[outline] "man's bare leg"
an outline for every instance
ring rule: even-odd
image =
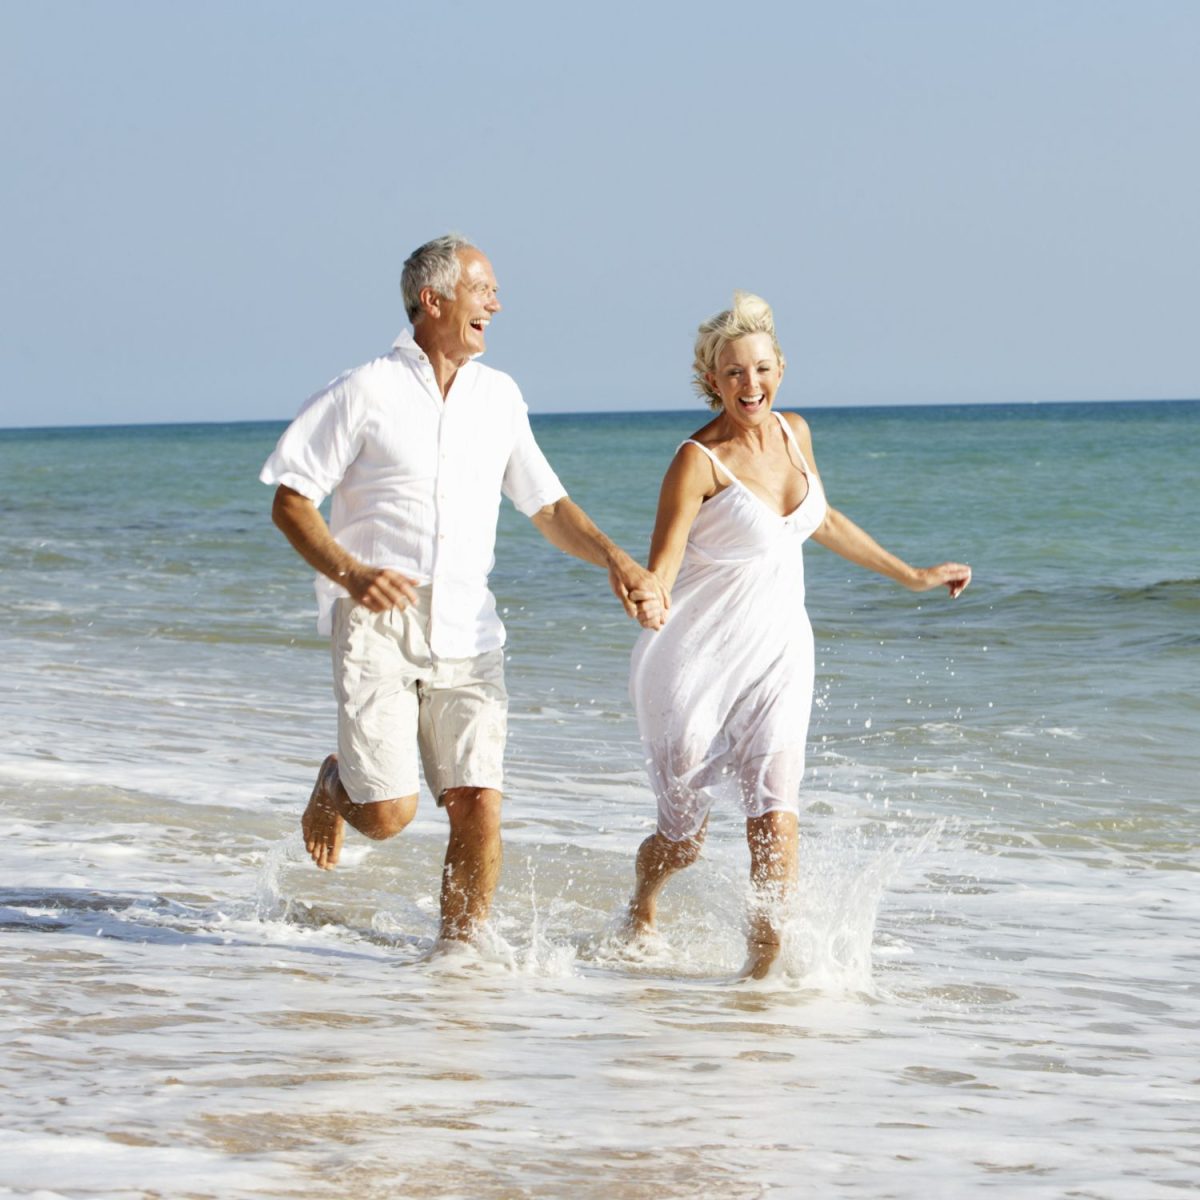
[[[798,866],[798,819],[794,813],[776,811],[747,820],[746,827],[751,860],[751,879],[754,896],[748,931],[748,957],[741,973],[744,978],[763,979],[780,953],[782,933],[779,920],[780,912],[794,885]]]
[[[706,831],[707,820],[696,835],[674,842],[657,832],[644,840],[637,853],[635,892],[628,905],[628,930],[636,937],[653,931],[656,918],[658,896],[666,881],[673,875],[691,865],[699,858]]]
[[[485,788],[452,788],[442,795],[450,824],[450,835],[443,871],[441,891],[441,939],[453,941],[469,941],[478,926],[487,919],[500,874],[502,858],[501,829],[501,809],[502,795],[498,790]]]
[[[384,840],[393,836],[405,827],[416,813],[418,794],[359,805],[351,800],[340,781],[336,754],[329,754],[322,764],[302,820],[302,829],[306,848],[319,868],[330,869],[338,862],[344,838],[345,822],[372,840]]]

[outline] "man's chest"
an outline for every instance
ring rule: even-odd
[[[406,478],[436,479],[462,486],[498,487],[513,449],[513,420],[506,404],[486,404],[486,398],[476,392],[458,397],[453,391],[447,401],[436,401],[422,394],[382,398],[373,404],[365,424],[355,466],[362,472]]]

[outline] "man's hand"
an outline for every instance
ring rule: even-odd
[[[669,597],[662,588],[660,582],[658,590],[636,588],[629,593],[629,597],[636,605],[636,618],[643,627],[654,630],[661,629],[666,622],[669,606]],[[667,604],[662,603],[665,595]]]
[[[347,590],[354,600],[376,613],[395,608],[402,609],[416,602],[415,581],[391,569],[373,567],[360,562],[335,540],[318,508],[311,500],[285,485],[279,485],[274,498],[271,517],[300,555],[315,569]]]
[[[611,590],[621,602],[628,616],[639,619],[638,601],[632,593],[645,593],[656,598],[664,618],[669,605],[669,597],[658,578],[643,567],[599,530],[583,510],[565,496],[534,513],[531,520],[545,538],[556,547],[585,561],[607,567]]]
[[[337,579],[356,601],[374,612],[383,612],[394,608],[402,610],[409,605],[416,603],[415,581],[393,570],[359,565],[350,569]]]
[[[642,605],[653,604],[657,623],[647,627],[660,628],[665,619],[670,605],[669,596],[658,577],[623,552],[618,552],[610,559],[608,569],[610,586],[628,615],[643,624]]]

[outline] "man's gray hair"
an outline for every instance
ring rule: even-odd
[[[431,288],[437,295],[452,300],[461,274],[461,262],[457,253],[463,249],[474,249],[473,244],[460,234],[450,233],[429,241],[413,251],[403,265],[401,284],[403,301],[407,315],[412,322],[421,314],[420,292],[425,288]]]

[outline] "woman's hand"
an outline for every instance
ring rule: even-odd
[[[661,629],[666,622],[669,606],[669,595],[656,576],[652,576],[658,586],[651,588],[635,588],[629,591],[629,599],[636,604],[636,618],[643,627],[654,630]]]
[[[906,586],[915,591],[927,591],[942,585],[947,586],[951,600],[962,593],[971,581],[971,569],[967,564],[947,562],[935,566],[915,569],[912,580],[906,581]]]

